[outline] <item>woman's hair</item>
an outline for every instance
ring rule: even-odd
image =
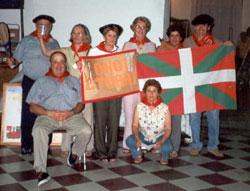
[[[151,23],[149,19],[143,16],[138,16],[140,17],[136,17],[133,22],[130,26],[131,30],[134,31],[135,31],[135,28],[138,22],[144,22],[146,25],[146,32],[150,31],[151,27]]]
[[[99,28],[100,33],[104,36],[110,31],[112,31],[116,32],[117,38],[122,34],[123,30],[123,29],[120,25],[116,24],[109,24],[105,25]]]
[[[81,27],[83,31],[85,36],[84,43],[90,43],[91,42],[91,38],[90,33],[88,29],[85,25],[81,24],[76,24],[72,29],[70,37],[70,40],[68,41],[73,42],[72,34],[75,28],[77,27]]]
[[[50,62],[51,62],[53,57],[55,56],[53,55],[59,54],[63,56],[65,61],[65,65],[67,61],[66,55],[62,52],[60,51],[56,51],[52,53],[50,57]]]
[[[149,86],[153,86],[157,88],[158,93],[160,94],[162,90],[162,88],[160,84],[157,80],[153,79],[150,79],[146,81],[143,88],[143,92],[146,93],[146,91]]]
[[[183,35],[184,31],[185,30],[181,27],[183,26],[178,25],[170,25],[172,26],[168,26],[170,27],[168,28],[166,33],[169,38],[171,34],[171,32],[177,31],[180,35],[183,40],[184,38],[184,33]]]

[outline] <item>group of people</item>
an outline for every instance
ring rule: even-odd
[[[83,56],[93,56],[111,54],[124,50],[136,49],[137,54],[159,51],[166,51],[189,47],[210,45],[221,42],[211,35],[214,20],[211,16],[204,14],[196,17],[192,22],[194,26],[194,34],[183,41],[183,29],[179,26],[173,25],[167,29],[168,42],[161,42],[161,46],[158,47],[146,37],[151,28],[151,24],[148,18],[140,16],[135,19],[130,26],[135,35],[128,40],[121,49],[116,45],[118,37],[122,34],[123,28],[117,24],[109,24],[101,26],[99,30],[105,40],[95,47],[91,48],[90,41],[91,37],[88,28],[82,24],[74,25],[70,35],[71,47],[60,48],[57,42],[50,34],[55,19],[48,15],[40,15],[33,19],[36,27],[35,31],[24,37],[17,47],[13,57],[7,60],[8,66],[23,64],[23,71],[24,75],[22,83],[23,92],[22,103],[21,142],[21,154],[31,154],[34,148],[34,167],[38,175],[38,186],[47,182],[50,177],[46,170],[49,135],[56,129],[66,129],[67,133],[63,135],[61,156],[67,157],[67,164],[72,167],[76,162],[77,158],[82,156],[86,152],[86,156],[91,156],[95,150],[95,154],[103,163],[116,161],[118,145],[118,131],[121,108],[125,113],[125,125],[123,141],[123,152],[131,154],[137,164],[143,162],[143,149],[152,150],[153,153],[161,153],[160,164],[167,165],[169,157],[174,158],[178,156],[181,138],[181,115],[172,116],[169,107],[161,100],[160,95],[162,88],[158,81],[151,79],[146,82],[143,89],[145,97],[141,99],[139,94],[133,94],[120,98],[116,98],[92,103],[82,104],[81,97],[79,59]],[[217,157],[223,157],[223,153],[218,150],[219,138],[219,110],[207,111],[209,141],[207,147],[209,152]],[[202,147],[200,139],[200,123],[201,113],[193,113],[190,120],[193,141],[191,145],[190,155],[198,155]],[[232,42],[228,41],[224,45],[233,46]]]

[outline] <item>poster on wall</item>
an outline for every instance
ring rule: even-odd
[[[3,88],[3,98],[2,111],[1,132],[1,145],[20,145],[21,137],[21,118],[22,96],[22,89],[21,84],[18,84],[4,83]],[[53,138],[52,145],[60,145],[61,143],[61,133],[55,133],[54,135],[53,133]]]

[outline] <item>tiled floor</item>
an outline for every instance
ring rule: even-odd
[[[87,170],[83,171],[83,164],[79,163],[72,168],[67,166],[64,158],[59,157],[60,151],[58,147],[53,147],[49,153],[48,162],[48,172],[52,178],[48,183],[38,188],[36,176],[32,166],[33,162],[33,156],[22,156],[20,153],[20,147],[12,146],[0,146],[0,191],[24,191],[28,190],[32,191],[36,190],[71,191],[113,191],[117,190],[130,191],[223,191],[250,191],[250,106],[249,88],[247,93],[243,92],[239,97],[239,109],[236,111],[221,111],[221,128],[220,139],[221,143],[219,147],[226,156],[221,159],[217,159],[209,154],[204,146],[201,155],[194,157],[189,156],[188,152],[190,149],[189,145],[182,144],[178,159],[170,159],[168,166],[162,166],[159,162],[160,156],[150,153],[146,153],[144,162],[138,165],[133,163],[133,161],[129,154],[123,154],[121,148],[119,148],[118,160],[112,163],[104,164],[99,160],[92,158],[87,160]],[[206,124],[202,123],[204,127],[202,133],[205,146],[207,141],[206,132]],[[121,140],[119,144],[121,147]]]
[[[144,162],[138,165],[134,164],[132,159],[129,154],[123,154],[120,147],[117,162],[105,164],[98,160],[93,158],[87,160],[87,170],[83,171],[83,163],[78,163],[73,169],[67,166],[64,158],[59,157],[60,151],[58,147],[52,147],[48,158],[48,172],[52,178],[48,183],[38,188],[36,176],[35,172],[32,168],[33,160],[33,156],[22,156],[20,153],[20,148],[15,146],[0,146],[0,190],[3,191],[23,191],[28,190],[32,191],[36,190],[71,191],[105,191],[109,190],[144,191],[142,190],[157,191],[165,190],[174,191],[233,191],[250,191],[250,134],[234,133],[230,133],[230,130],[222,129],[220,140],[221,140],[220,149],[224,152],[225,157],[219,160],[207,153],[205,148],[203,148],[201,155],[197,157],[192,157],[188,155],[190,147],[182,144],[179,158],[169,160],[169,165],[163,167],[159,162],[160,156],[150,153],[146,153]],[[206,141],[206,137],[203,137]]]

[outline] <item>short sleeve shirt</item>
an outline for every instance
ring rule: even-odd
[[[36,81],[32,87],[30,91],[26,100],[27,103],[39,103],[39,105],[48,110],[57,110],[62,111],[71,110],[80,102],[82,102],[81,92],[81,88],[80,83],[78,79],[72,76],[68,76],[64,78],[64,83],[60,84],[57,79],[47,76],[43,76],[43,77],[37,80]]]
[[[40,45],[40,41],[35,37],[29,35],[24,37],[18,45],[15,51],[13,56],[18,62],[22,62],[24,75],[25,75],[34,80],[36,80],[41,77],[45,75],[48,71],[49,67],[49,57],[43,55]],[[50,50],[59,48],[57,41],[51,38],[46,44],[46,47]]]

